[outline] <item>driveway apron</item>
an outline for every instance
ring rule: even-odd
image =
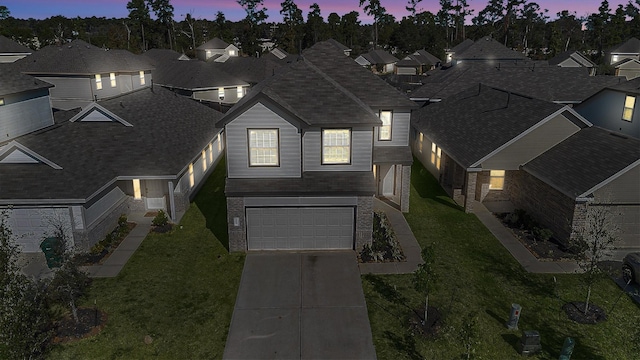
[[[376,359],[360,275],[354,251],[337,251],[332,252],[258,252],[248,254],[245,263],[224,353],[224,359]]]

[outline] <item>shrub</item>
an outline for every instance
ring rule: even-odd
[[[166,214],[163,210],[159,210],[157,215],[156,215],[152,221],[152,225],[162,227],[167,225],[169,221],[169,219]]]
[[[553,234],[551,230],[546,228],[534,227],[532,231],[535,238],[544,242],[546,242],[551,238]]]
[[[402,261],[405,257],[399,244],[395,238],[395,235],[386,215],[382,212],[375,211],[373,217],[373,221],[372,246],[365,245],[360,253],[361,260],[365,262],[397,261]]]

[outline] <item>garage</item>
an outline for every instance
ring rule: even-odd
[[[248,250],[304,250],[327,249],[353,249],[354,237],[354,207],[276,207],[262,208],[246,208]]]
[[[65,228],[70,228],[69,208],[14,208],[9,213],[9,225],[21,251],[27,253],[40,252],[40,244],[46,237],[51,235],[53,224],[58,223]]]
[[[621,240],[616,246],[622,248],[636,248],[640,246],[638,239],[640,239],[640,206],[636,205],[624,206],[618,206],[612,207],[612,211],[615,215],[615,219],[620,230],[620,236]]]

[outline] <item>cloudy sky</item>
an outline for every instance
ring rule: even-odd
[[[7,6],[14,18],[31,18],[42,19],[57,15],[62,15],[66,17],[115,17],[120,18],[128,16],[126,5],[128,0],[0,0],[0,4]],[[237,21],[245,17],[244,11],[235,0],[170,0],[175,9],[174,16],[175,20],[182,20],[187,13],[192,13],[195,18],[213,19],[218,11],[223,12],[228,20]],[[311,3],[317,2],[325,19],[332,12],[342,15],[354,10],[361,12],[360,19],[363,23],[371,23],[370,17],[364,15],[359,7],[359,0],[294,0],[299,8],[303,10],[305,20]],[[552,18],[562,10],[569,10],[581,17],[596,12],[602,0],[536,0],[541,7],[549,10],[548,14]],[[406,1],[402,0],[381,0],[382,5],[399,20],[409,14],[405,9]],[[281,21],[281,16],[279,12],[282,0],[264,0],[264,5],[267,9],[269,17],[267,21]],[[439,0],[423,0],[417,8],[435,13],[439,8]],[[473,17],[487,4],[489,0],[467,0],[471,7],[475,10]],[[610,0],[610,8],[614,11],[618,4],[627,4],[627,0],[622,1]]]

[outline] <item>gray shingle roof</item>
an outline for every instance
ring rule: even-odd
[[[63,45],[51,45],[33,53],[29,56],[13,63],[15,67],[24,73],[33,74],[68,74],[89,75],[113,72],[133,72],[154,69],[147,58],[132,53],[126,50],[105,50],[89,44],[81,40],[75,40]]]
[[[418,98],[444,99],[480,82],[487,85],[508,90],[547,101],[570,102],[580,102],[591,96],[605,87],[620,83],[625,80],[618,77],[610,76],[589,76],[587,68],[565,68],[541,64],[537,62],[520,62],[504,61],[497,64],[460,64],[443,69],[431,71],[423,81],[424,85],[412,92],[411,97]]]
[[[313,126],[342,125],[355,125],[362,124],[379,125],[381,120],[364,104],[347,91],[308,62],[302,59],[288,67],[286,71],[265,80],[256,86],[231,109],[225,114],[225,122],[233,118],[247,106],[252,103],[254,98],[261,95],[266,96],[308,125]]]
[[[485,36],[472,44],[462,51],[456,51],[452,59],[461,60],[525,60],[528,58],[521,53],[511,50],[498,42],[489,36]]]
[[[373,108],[417,108],[416,104],[383,80],[358,64],[352,59],[346,56],[332,45],[326,41],[322,41],[303,51],[303,55],[306,61],[310,62],[334,80],[369,106]]]
[[[66,122],[80,110],[55,112],[56,124],[16,139],[16,141],[62,167],[62,170],[55,170],[46,165],[22,164],[0,164],[0,173],[13,176],[0,176],[0,200],[19,199],[86,199],[103,186],[118,176],[144,177],[149,176],[174,176],[180,173],[200,152],[219,130],[215,128],[215,123],[223,114],[157,86],[153,90],[146,88],[98,103],[134,126],[128,127],[119,123],[91,122]]]
[[[563,52],[548,60],[549,65],[557,65],[562,62],[570,58],[571,58],[578,62],[582,64],[587,64],[591,66],[597,66],[590,59],[580,52],[575,50],[570,50]]]
[[[410,146],[375,146],[373,152],[373,164],[384,163],[389,163],[407,165],[411,165],[413,162],[413,157]]]
[[[640,53],[640,40],[634,37],[632,37],[623,43],[611,49],[610,52],[613,53],[631,54]]]
[[[477,85],[437,103],[434,103],[412,112],[411,119],[412,126],[423,133],[439,146],[463,167],[469,167],[490,153],[560,109],[560,105],[511,93],[484,85]]]
[[[31,49],[18,43],[13,40],[1,35],[0,36],[0,53],[18,53],[23,54],[27,53],[29,54],[33,52]]]
[[[272,76],[280,71],[280,68],[285,67],[294,59],[290,57],[287,57],[281,60],[274,56],[268,54],[259,58],[251,57],[231,57],[222,63],[216,63],[214,64],[224,71],[251,84],[256,84]]]
[[[229,44],[222,40],[216,37],[212,39],[199,46],[196,48],[197,50],[216,49],[225,49]]]
[[[457,53],[461,53],[474,43],[474,41],[470,39],[465,39],[464,41],[458,44],[449,50],[450,52]]]
[[[625,92],[637,94],[640,94],[640,77],[639,77],[626,81],[620,83],[612,86],[607,87],[610,89]]]
[[[441,60],[427,51],[423,49],[419,50],[417,50],[413,55],[417,57],[415,58],[423,64],[429,64],[434,65],[439,62],[441,62]]]
[[[270,178],[248,179],[231,179],[227,178],[225,192],[226,196],[271,196],[276,195],[280,196],[293,195],[313,196],[314,195],[325,196],[329,193],[333,196],[346,196],[351,195],[366,196],[375,194],[375,183],[372,172],[347,172],[343,171],[337,172],[333,171],[327,172],[304,172],[300,178]]]
[[[18,93],[27,91],[53,87],[53,85],[30,76],[22,74],[16,71],[9,65],[0,65],[0,96]]]
[[[373,50],[367,53],[362,54],[360,55],[370,63],[374,65],[381,64],[390,64],[394,63],[398,61],[398,59],[389,53],[383,50],[377,49],[378,50]]]
[[[325,41],[327,41],[327,42],[335,47],[341,51],[349,51],[352,49],[350,48],[349,48],[343,44],[332,38]]]
[[[640,140],[632,137],[627,137],[596,127],[583,129],[523,166],[523,169],[571,198],[575,198],[590,190],[636,161],[640,160]]]

